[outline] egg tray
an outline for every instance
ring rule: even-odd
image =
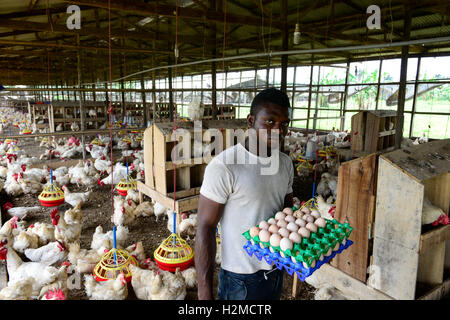
[[[257,258],[260,262],[263,258],[270,265],[275,264],[276,268],[280,270],[284,268],[289,275],[291,275],[295,272],[301,281],[303,281],[324,264],[327,263],[338,254],[352,245],[354,243],[350,240],[346,240],[345,244],[340,244],[338,250],[334,251],[328,256],[323,258],[325,259],[316,261],[316,265],[313,267],[305,268],[301,262],[293,263],[289,258],[285,257],[284,258],[277,252],[272,253],[268,248],[261,249],[261,247],[257,244],[252,244],[249,240],[243,247],[247,253],[251,258],[254,253]]]
[[[342,224],[334,219],[332,220],[327,220],[327,225],[323,228],[318,228],[318,232],[311,232],[310,237],[302,239],[302,242],[294,244],[292,250],[283,251],[279,246],[275,247],[270,245],[270,242],[261,242],[258,236],[251,238],[249,230],[248,230],[242,234],[248,241],[252,241],[263,250],[267,249],[272,253],[278,253],[282,258],[291,257],[298,263],[304,262],[309,268],[311,266],[314,260],[318,261],[330,251],[335,251],[337,244],[341,245],[343,241],[348,239],[353,229],[346,223]]]

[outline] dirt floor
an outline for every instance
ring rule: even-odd
[[[98,225],[102,225],[104,230],[111,230],[113,226],[111,219],[111,189],[109,185],[102,187],[98,185],[93,188],[91,196],[92,200],[84,204],[82,208],[83,212],[83,227],[80,242],[82,248],[90,248],[90,243],[95,229]],[[149,217],[140,217],[133,221],[128,227],[130,231],[129,239],[125,245],[128,246],[138,241],[142,241],[147,257],[153,257],[153,253],[162,241],[170,235],[167,225],[167,219],[156,221],[155,216]],[[41,206],[37,198],[38,194],[34,195],[24,195],[14,198],[7,196],[4,192],[0,192],[0,205],[8,201],[12,202],[14,206]],[[294,181],[294,195],[303,200],[308,200],[312,194],[312,178],[308,180],[300,180],[297,176]],[[298,281],[297,292],[296,300],[311,300],[314,296],[314,288],[303,282]],[[39,221],[42,222],[51,223],[50,214],[50,209],[42,207],[41,211],[29,215],[26,219],[28,225]],[[20,143],[21,149],[25,150],[30,155],[38,156],[45,150],[39,147],[39,141],[35,142],[33,138]],[[293,277],[285,273],[283,288],[282,300],[293,299],[292,292]],[[73,300],[82,300],[87,298],[83,288],[82,289],[70,290],[68,299]],[[193,300],[197,299],[197,293],[195,289],[188,291],[186,300]],[[75,185],[71,185],[70,191],[75,192],[79,192],[86,191],[84,187],[79,188]],[[60,212],[63,212],[71,207],[66,203],[59,207]],[[130,285],[128,299],[136,299],[133,291]],[[217,289],[217,282],[218,268],[216,268],[214,284]],[[194,240],[188,240],[189,246],[194,247]],[[2,210],[2,220],[8,219]],[[85,140],[90,142],[91,137]]]

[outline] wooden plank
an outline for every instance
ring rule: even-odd
[[[145,174],[145,184],[151,187],[151,188],[155,188],[153,169],[153,125],[145,130],[143,135],[144,143],[143,150],[144,148],[144,162],[145,166],[144,170]]]
[[[445,246],[445,242],[440,242],[419,255],[419,260],[417,277],[417,281],[428,284],[437,285],[443,283],[444,264]]]
[[[165,195],[167,194],[166,169],[165,171],[164,165],[166,161],[166,147],[167,147],[165,139],[165,135],[160,131],[158,127],[155,127],[153,133],[153,162],[155,185],[155,189]]]
[[[348,298],[356,300],[393,300],[393,297],[385,294],[348,275],[345,273],[327,263],[323,265],[310,276],[306,278],[306,282],[311,285],[314,286],[318,284],[331,284],[343,293]]]
[[[423,202],[423,185],[388,161],[381,155],[379,159],[377,182],[376,209],[373,251],[373,266],[380,268],[380,278],[372,285],[377,289],[397,299],[414,299],[416,284],[419,257],[418,253],[419,249],[421,226],[421,217]]]
[[[448,278],[441,284],[432,289],[417,299],[420,300],[439,300],[450,293],[450,278]]]
[[[435,229],[427,232],[423,234],[420,236],[420,240],[419,253],[423,253],[428,250],[433,248],[437,245],[450,239],[450,225],[441,225]]]
[[[365,135],[364,150],[368,152],[375,152],[380,149],[378,148],[380,147],[378,143],[379,139],[378,140],[378,135],[380,123],[380,118],[377,117],[371,113],[367,113],[366,123],[365,128]]]
[[[380,132],[378,135],[379,137],[383,137],[395,134],[395,129],[393,130],[389,130]]]
[[[354,151],[362,151],[364,150],[365,128],[365,122],[367,113],[365,112],[359,112],[351,117],[351,134],[352,132],[351,141],[351,150]]]
[[[333,259],[332,265],[351,276],[366,283],[368,252],[369,229],[371,225],[374,187],[374,183],[376,174],[376,154],[372,154],[366,157],[357,159],[343,163],[339,168],[338,189],[335,218],[341,222],[347,222],[354,228],[349,238],[355,243],[348,249],[344,251]]]
[[[188,190],[177,191],[176,194],[177,198],[182,198],[195,195],[199,195],[200,191],[200,187],[196,187],[198,188],[191,188]],[[173,192],[172,193],[168,193],[168,195],[166,196],[173,198],[174,195]]]

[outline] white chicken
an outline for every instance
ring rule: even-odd
[[[200,120],[202,119],[204,112],[204,106],[200,99],[201,98],[197,96],[192,99],[187,108],[187,112],[188,116],[191,121]]]
[[[157,273],[155,270],[151,270],[143,269],[130,263],[129,267],[132,274],[133,275],[131,281],[132,286],[137,298],[141,300],[150,300],[150,288],[153,281]]]
[[[338,181],[338,177],[334,176],[327,172],[326,172],[321,175],[321,179],[316,189],[316,195],[321,195],[324,199],[328,199],[331,195],[333,197],[333,201],[337,199],[338,184],[337,186]]]
[[[190,239],[190,237],[194,237],[196,233],[197,225],[197,214],[193,214],[189,215],[189,218],[186,214],[182,214],[182,219],[178,227],[178,229],[181,235],[186,235],[187,239]]]
[[[26,218],[27,215],[34,212],[38,212],[43,208],[38,206],[34,206],[32,207],[13,207],[9,209],[7,209],[7,214],[10,216],[16,216],[20,219],[22,219]]]
[[[0,291],[0,300],[32,300],[32,295],[34,279],[32,278],[27,278],[23,280],[19,280],[14,283],[9,282],[7,286]]]
[[[81,205],[87,201],[88,201],[91,191],[76,193],[72,193],[66,185],[62,185],[62,189],[64,192],[64,197],[65,201],[71,205],[73,207],[74,207],[79,204]]]
[[[150,216],[154,214],[154,210],[153,206],[150,201],[145,201],[140,204],[134,209],[134,213],[135,217],[143,216],[146,217]]]
[[[153,280],[149,290],[151,300],[183,300],[186,295],[186,285],[185,280],[181,273],[179,268],[177,268],[174,275],[170,272],[166,271],[162,271],[156,274]]]
[[[52,223],[55,227],[55,239],[61,241],[66,245],[69,243],[76,241],[80,238],[82,226],[82,212],[80,209],[80,204],[71,209],[67,210],[64,214],[64,218],[62,220],[56,209],[51,212]]]
[[[55,228],[53,225],[45,223],[40,222],[36,222],[28,227],[28,231],[38,236],[39,246],[43,246],[49,243],[50,242],[55,241]]]
[[[68,283],[68,278],[67,269],[69,265],[69,262],[64,262],[58,270],[57,278],[52,282],[48,284],[41,288],[40,293],[37,299],[44,300],[65,300],[67,296],[69,291],[67,281]]]
[[[38,248],[32,249],[26,249],[24,252],[25,256],[31,261],[35,262],[39,262],[43,264],[48,265],[60,264],[66,260],[68,253],[64,244],[57,240],[58,241],[51,242],[45,245]]]
[[[135,203],[139,202],[139,192],[137,190],[129,189],[131,190],[127,190],[127,196],[126,194],[125,200],[131,200],[135,202]]]
[[[152,200],[153,205],[154,209],[154,214],[156,218],[156,221],[158,221],[158,219],[160,216],[164,216],[164,215],[168,209],[164,206],[161,204],[157,202]]]
[[[196,270],[194,266],[192,266],[182,271],[181,273],[185,280],[186,286],[188,289],[195,288],[197,285],[197,274]]]
[[[321,195],[318,195],[316,198],[317,208],[322,218],[326,219],[331,220],[334,218],[335,205],[332,204],[325,201]]]
[[[119,196],[114,196],[114,212],[111,218],[111,222],[113,222],[116,226],[123,225],[127,225],[132,222],[135,218],[135,215],[134,210],[136,206],[133,201],[130,200],[126,201]]]
[[[26,230],[22,230],[14,237],[13,248],[16,252],[24,253],[25,250],[29,248],[34,248],[32,249],[38,248],[39,240],[39,239],[36,235],[31,232]]]
[[[146,257],[145,252],[142,241],[137,241],[139,242],[136,242],[132,245],[126,248],[126,252],[127,250],[130,254],[132,256],[136,259],[140,266],[144,266],[145,264]]]
[[[98,263],[105,252],[108,249],[104,247],[97,249],[93,249],[89,250],[85,249],[81,249],[79,242],[74,242],[69,245],[69,249],[68,258],[69,262],[73,265],[78,273],[87,273],[91,272],[97,263]]]
[[[91,245],[91,249],[98,250],[103,250],[103,248],[110,249],[113,247],[113,230],[109,230],[109,231],[103,234],[103,229],[101,225],[97,226],[92,238]],[[122,247],[127,240],[128,239],[129,231],[127,227],[119,224],[116,228],[116,243],[118,247]]]
[[[72,122],[70,127],[72,131],[79,131],[80,129],[80,128],[77,122]]]
[[[125,276],[122,272],[116,279],[102,282],[97,282],[91,274],[85,274],[84,277],[85,291],[90,300],[125,300],[128,295],[128,290]]]
[[[39,294],[42,287],[52,282],[56,279],[58,275],[58,271],[55,267],[49,266],[36,262],[23,262],[16,252],[8,245],[7,247],[4,247],[0,250],[7,250],[6,258],[7,262],[7,268],[9,279],[9,285],[13,285],[15,283],[29,278],[33,278],[32,293],[32,297],[37,297]]]
[[[438,225],[439,223],[442,224],[447,225],[445,224],[450,224],[450,220],[448,215],[440,208],[432,204],[430,200],[428,198],[424,197],[423,203],[422,220],[422,225],[428,224],[432,224],[434,226]]]

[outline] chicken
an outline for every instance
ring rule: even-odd
[[[59,124],[58,125],[55,129],[57,132],[62,131],[63,131],[63,124],[61,123]]]
[[[197,214],[192,214],[188,217],[184,214],[182,214],[182,218],[183,218],[178,227],[178,229],[181,235],[186,235],[189,240],[190,235],[191,237],[195,236],[197,227]]]
[[[38,248],[39,240],[39,239],[36,235],[29,231],[23,230],[22,230],[14,237],[13,248],[16,252],[24,253],[25,250],[29,248],[34,248],[32,249]]]
[[[97,249],[93,249],[89,250],[85,249],[81,249],[79,242],[74,242],[69,245],[69,250],[68,259],[78,273],[87,273],[91,272],[95,266],[101,259],[106,250],[109,250],[105,247]]]
[[[27,278],[23,280],[19,280],[14,283],[9,282],[7,286],[3,288],[0,292],[0,300],[32,300],[32,291],[34,279],[32,278]]]
[[[69,291],[67,282],[68,280],[68,276],[67,269],[69,265],[69,262],[64,262],[58,270],[57,276],[55,280],[49,284],[45,285],[40,291],[38,298],[41,300],[65,300],[65,297],[67,297]]]
[[[314,300],[347,300],[347,299],[338,289],[333,286],[329,284],[326,284],[321,286],[315,291]]]
[[[152,201],[154,208],[154,214],[156,218],[156,221],[158,221],[158,219],[160,216],[164,216],[164,215],[168,209],[166,207],[159,203],[155,201],[155,202]]]
[[[80,129],[80,128],[77,122],[72,122],[71,125],[71,127],[70,127],[72,131],[79,131]]]
[[[326,172],[321,175],[321,179],[316,189],[316,195],[320,195],[324,198],[329,198],[327,197],[332,196],[336,201],[337,197],[337,183],[338,177],[336,177]]]
[[[92,238],[91,245],[91,249],[97,250],[101,250],[104,248],[111,249],[113,246],[113,230],[109,230],[109,231],[103,234],[103,229],[101,225],[97,226]],[[127,227],[122,225],[116,226],[116,241],[117,247],[122,247],[127,240],[128,239],[129,231]]]
[[[170,272],[166,271],[162,271],[155,276],[150,287],[150,300],[183,300],[186,295],[186,284],[184,278],[181,273],[179,268],[177,268],[174,275]]]
[[[445,225],[450,223],[450,221],[449,217],[442,209],[438,207],[433,205],[428,198],[424,197],[423,203],[422,220],[422,225],[428,224],[432,224],[434,226],[438,225],[440,223]]]
[[[58,275],[58,271],[55,267],[49,266],[36,262],[23,262],[16,252],[8,245],[6,248],[2,246],[2,249],[7,251],[6,257],[7,261],[7,268],[9,279],[8,285],[12,285],[20,281],[31,278],[33,279],[32,292],[32,296],[38,296],[42,287],[52,282],[56,279]]]
[[[53,290],[49,290],[39,299],[42,300],[66,300],[66,294],[60,289],[55,289]]]
[[[132,256],[136,259],[140,266],[146,265],[145,264],[146,257],[142,241],[139,241],[128,247],[126,249],[130,254]]]
[[[195,288],[197,285],[197,275],[195,267],[192,266],[182,271],[181,273],[186,282],[186,286],[188,289],[193,288]]]
[[[204,106],[200,99],[201,98],[197,96],[192,99],[187,108],[187,112],[188,116],[191,121],[200,120],[202,119],[204,111]]]
[[[74,208],[77,204],[81,203],[82,204],[86,202],[89,198],[91,191],[84,192],[78,193],[71,193],[67,186],[63,184],[62,189],[64,192],[65,202],[69,203]]]
[[[35,194],[40,192],[43,190],[43,186],[40,182],[30,179],[20,178],[20,174],[18,180],[24,194]]]
[[[16,229],[17,229],[17,223],[18,219],[15,215],[15,217],[13,217],[4,223],[2,227],[0,229],[0,235],[2,236],[0,239],[1,240],[8,239],[6,240],[12,241],[13,237],[13,230]]]
[[[135,217],[143,216],[146,217],[150,216],[154,214],[154,209],[152,204],[148,201],[145,201],[140,204],[134,209],[134,213]]]
[[[53,225],[45,223],[40,222],[36,222],[28,227],[28,231],[38,236],[39,246],[43,246],[49,243],[50,242],[55,241],[55,228]]]
[[[24,252],[26,257],[30,260],[34,262],[39,262],[43,264],[48,265],[60,264],[67,259],[68,253],[64,244],[57,240],[58,241],[51,242],[45,245],[35,249],[26,249]]]
[[[135,293],[137,298],[143,300],[150,300],[150,287],[157,273],[155,270],[146,270],[132,264],[130,264],[129,267],[132,274],[131,284]]]
[[[318,195],[316,198],[317,209],[319,212],[322,218],[326,219],[331,220],[334,218],[334,214],[335,206],[332,204],[326,202],[321,195]]]
[[[111,161],[105,159],[97,158],[94,162],[94,167],[100,172],[109,173],[111,169]]]
[[[72,209],[67,210],[64,214],[64,218],[62,220],[57,210],[53,210],[51,215],[52,223],[55,227],[55,239],[60,241],[66,244],[76,241],[80,238],[82,226],[81,219],[82,221],[82,213],[78,206],[82,205],[80,203]]]
[[[135,202],[135,203],[139,202],[139,192],[135,190],[131,190],[133,189],[127,191],[127,197],[126,195],[125,200],[131,200]]]
[[[102,282],[97,282],[92,275],[88,274],[84,275],[85,285],[85,289],[86,293],[90,300],[125,300],[128,295],[127,283],[125,277],[126,276],[122,273],[115,279]]]
[[[7,210],[8,215],[12,216],[16,216],[20,219],[24,219],[29,213],[37,212],[41,210],[43,208],[38,206],[34,206],[32,207],[13,207]]]
[[[122,225],[126,225],[130,223],[135,219],[135,215],[134,210],[136,206],[133,201],[129,200],[127,201],[123,200],[120,196],[114,196],[114,212],[111,218],[111,222],[112,222],[117,226]]]

